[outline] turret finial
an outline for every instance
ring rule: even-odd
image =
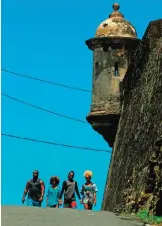
[[[117,3],[114,3],[112,7],[113,7],[114,11],[118,11],[120,7],[121,6]]]
[[[113,7],[114,11],[109,15],[109,18],[116,17],[124,18],[122,17],[124,17],[123,14],[122,14],[118,11],[120,7],[121,6],[117,3],[114,3],[112,7]]]

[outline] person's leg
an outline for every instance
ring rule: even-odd
[[[27,198],[27,206],[33,206],[33,201],[30,197],[28,200]]]
[[[52,206],[48,206],[51,208],[58,208],[58,205],[54,205]]]
[[[41,202],[35,201],[33,201],[33,206],[37,207],[41,207]]]
[[[64,208],[71,208],[70,204],[64,204]]]
[[[92,210],[93,205],[92,204],[88,204],[88,210]]]
[[[64,203],[64,208],[71,208],[71,203],[67,200],[65,198]]]
[[[86,203],[84,203],[84,209],[87,210],[88,210],[88,204]]]

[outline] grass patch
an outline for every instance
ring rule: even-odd
[[[154,216],[149,216],[147,211],[145,210],[140,211],[139,214],[138,212],[136,216],[146,223],[153,224],[158,224],[156,225],[161,224],[162,224],[162,217]]]

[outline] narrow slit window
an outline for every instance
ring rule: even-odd
[[[98,62],[95,63],[95,68],[98,69]]]
[[[114,76],[119,76],[119,69],[118,62],[115,62],[114,69]]]

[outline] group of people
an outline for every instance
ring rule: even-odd
[[[82,185],[80,193],[79,191],[77,182],[74,179],[74,175],[75,177],[74,171],[69,171],[67,180],[63,181],[61,190],[59,186],[60,179],[56,176],[52,176],[50,179],[50,185],[47,190],[46,199],[46,206],[52,208],[59,208],[59,206],[63,204],[64,209],[65,208],[77,208],[76,196],[77,194],[79,201],[80,199],[80,204],[83,204],[85,210],[92,210],[93,206],[96,205],[96,194],[98,190],[96,184],[91,181],[92,177],[92,172],[88,170],[84,171],[84,175],[86,182]],[[27,205],[30,206],[34,206],[41,207],[41,205],[45,195],[45,186],[44,182],[40,179],[39,178],[39,173],[37,169],[33,173],[33,178],[27,182],[23,195],[22,200],[23,205],[25,201],[25,197],[27,194]],[[64,202],[62,202],[62,197],[64,194]]]

